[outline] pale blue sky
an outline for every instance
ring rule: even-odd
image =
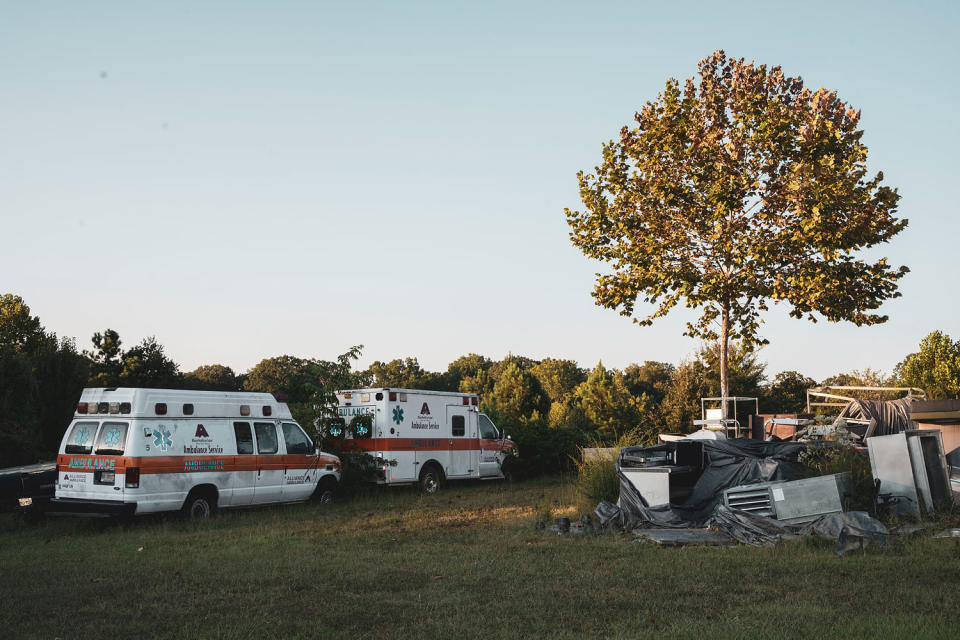
[[[903,194],[900,211],[911,227],[880,253],[913,270],[900,287],[904,296],[883,306],[891,321],[871,328],[790,320],[780,309],[767,315],[769,372],[793,368],[817,378],[865,366],[888,371],[930,331],[939,328],[960,339],[960,314],[956,166],[960,11],[950,2],[561,3],[85,2],[8,2],[0,9],[0,290],[21,294],[49,328],[86,346],[93,331],[114,327],[128,345],[154,334],[185,369],[217,361],[243,371],[264,357],[285,353],[330,359],[352,344],[366,344],[363,362],[412,355],[433,370],[464,353],[569,357],[588,367],[601,358],[610,367],[650,359],[678,362],[698,345],[681,334],[686,315],[680,311],[646,329],[594,304],[589,294],[596,269],[569,244],[562,208],[579,206],[575,173],[599,162],[600,148],[670,76],[685,78],[716,48],[800,75],[813,87],[827,86],[860,110],[872,168]]]

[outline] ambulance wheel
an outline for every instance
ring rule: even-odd
[[[184,503],[183,512],[185,516],[192,520],[202,520],[207,519],[212,516],[216,509],[216,497],[210,491],[194,490],[188,497]]]
[[[436,493],[439,490],[442,479],[440,469],[434,464],[427,464],[422,470],[420,474],[419,483],[420,488],[423,493],[430,494]]]

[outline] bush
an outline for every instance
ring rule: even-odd
[[[636,445],[642,442],[646,435],[637,428],[618,437],[614,442],[606,443],[597,438],[589,438],[587,447],[579,447],[579,456],[572,460],[577,470],[576,489],[577,504],[582,510],[591,511],[602,501],[616,502],[619,496],[620,482],[614,464],[622,447]],[[588,460],[584,456],[584,448],[596,448],[601,450],[592,454]]]
[[[874,484],[872,471],[868,455],[849,443],[822,441],[821,446],[810,446],[800,455],[799,460],[804,466],[809,477],[849,472],[851,476],[851,492],[845,509],[849,510],[873,511],[874,503]]]
[[[342,464],[339,491],[342,495],[347,496],[363,495],[371,490],[377,478],[378,464],[385,464],[389,466],[396,466],[396,460],[384,461],[375,457],[364,451],[339,451],[335,454],[340,458]]]
[[[491,415],[491,419],[516,443],[519,449],[519,457],[508,460],[508,470],[513,478],[522,479],[570,470],[572,466],[572,457],[576,454],[578,445],[582,444],[585,435],[580,430],[566,428],[550,428],[544,419],[527,420],[515,423],[500,419]]]

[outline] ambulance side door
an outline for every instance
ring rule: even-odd
[[[282,500],[282,493],[284,473],[284,459],[280,453],[277,426],[274,422],[259,422],[254,422],[254,429],[257,447],[257,470],[256,483],[253,502],[258,504],[276,502]]]
[[[479,473],[481,477],[495,477],[501,475],[500,464],[502,456],[501,452],[502,444],[498,430],[485,414],[477,414],[478,418],[480,451],[479,458]]]
[[[317,457],[314,451],[314,445],[298,424],[290,421],[285,421],[280,425],[285,449],[284,482],[282,489],[282,501],[296,501],[308,499],[315,487],[318,473],[317,468]]]
[[[234,421],[233,426],[237,454],[234,459],[233,482],[233,494],[230,506],[243,505],[248,505],[253,502],[257,475],[257,458],[251,425],[248,421]]]
[[[448,445],[450,449],[450,462],[446,473],[451,477],[466,477],[476,474],[474,462],[476,447],[472,443],[476,442],[476,432],[471,433],[468,427],[470,412],[469,406],[453,405],[448,405],[446,415],[447,423],[445,427],[448,434]]]

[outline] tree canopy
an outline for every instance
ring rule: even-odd
[[[194,388],[207,390],[228,391],[236,391],[240,389],[241,383],[231,367],[220,364],[202,365],[185,375],[185,383]]]
[[[720,341],[720,372],[722,395],[728,395],[726,346],[732,337],[749,347],[766,341],[757,333],[768,302],[788,304],[791,316],[868,325],[884,322],[887,317],[875,312],[886,299],[898,296],[897,284],[909,269],[889,266],[885,257],[871,262],[862,251],[891,239],[908,224],[895,216],[899,194],[884,184],[882,172],[870,177],[866,165],[868,151],[859,128],[860,112],[845,104],[833,90],[807,88],[800,77],[787,77],[779,66],[756,65],[718,51],[699,63],[699,75],[682,83],[671,77],[658,99],[646,103],[635,116],[636,127],[622,127],[619,138],[603,145],[603,162],[592,171],[578,174],[583,211],[565,210],[573,244],[591,258],[608,264],[612,271],[598,275],[593,295],[597,304],[633,317],[639,302],[655,305],[649,314],[642,313],[633,320],[646,326],[681,303],[700,312],[698,320],[687,324],[686,334]]]
[[[948,335],[939,331],[933,331],[921,340],[918,352],[909,355],[896,367],[896,375],[902,385],[923,388],[930,399],[960,398],[960,341],[955,341]]]

